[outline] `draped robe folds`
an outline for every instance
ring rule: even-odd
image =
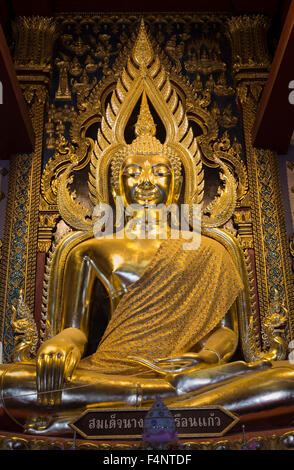
[[[144,369],[127,357],[132,356],[139,356],[151,361],[187,352],[216,327],[225,315],[242,289],[243,285],[237,269],[229,254],[223,246],[215,240],[202,236],[200,247],[196,250],[184,250],[182,239],[170,239],[164,240],[140,279],[129,286],[128,290],[122,297],[111,318],[95,353],[80,362],[80,367],[110,374],[135,374]]]

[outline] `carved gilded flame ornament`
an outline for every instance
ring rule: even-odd
[[[11,321],[14,331],[14,340],[15,344],[12,353],[12,360],[15,362],[19,361],[23,362],[32,360],[36,353],[38,341],[38,330],[32,313],[24,300],[22,291],[20,291],[19,299],[17,309],[13,306],[13,312]]]
[[[285,328],[288,317],[288,312],[280,298],[277,289],[274,290],[273,298],[270,303],[268,314],[263,323],[264,328],[263,341],[266,347],[267,345],[266,351],[261,352],[255,342],[256,335],[254,335],[254,331],[255,327],[254,322],[254,316],[251,317],[246,335],[245,348],[245,356],[256,361],[263,359],[274,361],[281,360],[285,360],[287,355],[288,345],[284,338],[285,336]]]
[[[188,120],[187,115],[178,94],[171,84],[169,77],[158,56],[154,52],[142,19],[138,36],[131,55],[121,73],[101,121],[91,158],[88,186],[90,198],[94,206],[103,203],[110,203],[109,196],[109,170],[114,168],[126,157],[131,154],[164,154],[171,160],[179,159],[183,168],[185,180],[184,191],[184,203],[191,207],[195,204],[203,204],[204,182],[204,176],[201,152]],[[224,185],[220,188],[217,196],[203,212],[203,227],[209,227],[220,226],[227,222],[234,212],[237,198],[235,178],[228,167],[222,160],[215,158],[213,163],[220,168],[221,175]],[[71,174],[75,168],[74,154],[71,159],[71,163],[59,178],[57,197],[58,207],[63,220],[75,229],[91,231],[94,222],[89,210],[80,205],[69,192]],[[142,97],[142,104],[135,130],[137,137],[131,144],[127,145],[124,134],[128,122],[137,103]],[[156,137],[156,128],[148,106],[149,100],[164,125],[166,132],[165,142],[161,143]]]

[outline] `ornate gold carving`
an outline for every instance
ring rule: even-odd
[[[81,74],[83,70],[79,61],[77,57],[78,56],[74,56],[72,60],[70,62],[69,71],[71,75],[77,77]]]
[[[139,33],[133,52],[133,58],[135,63],[140,67],[144,68],[148,66],[154,57],[153,50],[148,37],[147,36],[145,30],[144,22],[142,20],[141,23]]]
[[[49,249],[52,243],[52,233],[53,229],[56,225],[57,221],[60,216],[58,213],[40,213],[39,217],[39,221],[38,244],[38,252],[48,252]]]
[[[63,220],[70,226],[78,230],[91,231],[93,227],[92,214],[90,210],[86,208],[82,205],[75,201],[75,192],[70,193],[68,190],[68,186],[72,181],[72,177],[70,177],[73,169],[77,164],[76,160],[70,164],[61,176],[60,175],[57,193],[57,202],[58,208]]]
[[[235,137],[232,143],[226,133],[219,137],[218,123],[209,109],[213,93],[226,96],[234,93],[234,89],[227,84],[226,75],[223,70],[218,77],[212,74],[203,81],[199,74],[192,86],[179,75],[179,66],[183,57],[183,41],[187,47],[189,43],[189,26],[191,22],[204,22],[204,17],[198,15],[168,16],[163,15],[162,20],[165,25],[180,19],[184,26],[184,33],[180,36],[171,38],[167,45],[167,52],[175,61],[177,67],[172,67],[162,53],[158,52],[159,61],[169,75],[170,83],[174,86],[178,85],[178,94],[185,102],[188,119],[194,119],[203,130],[203,135],[199,137],[198,141],[206,163],[212,166],[216,164],[214,160],[214,152],[223,152],[216,156],[226,164],[237,182],[237,208],[253,204],[252,224],[237,222],[238,230],[244,249],[255,247],[255,252],[257,267],[258,290],[261,301],[261,312],[266,312],[268,306],[262,298],[266,290],[266,283],[261,281],[266,264],[261,263],[263,252],[261,239],[264,233],[261,228],[261,222],[258,215],[258,201],[253,202],[258,186],[251,182],[255,177],[256,167],[252,163],[249,156],[248,169],[250,176],[251,195],[248,195],[248,180],[246,168],[241,157],[241,146]],[[264,55],[265,41],[265,33],[267,29],[268,19],[260,16],[253,15],[249,17],[238,17],[229,19],[229,33],[233,46],[233,56],[238,98],[242,106],[250,103],[252,113],[246,129],[246,133],[249,137],[249,127],[253,122],[253,117],[268,70],[268,51]],[[56,130],[60,123],[70,122],[71,141],[74,145],[71,151],[61,154],[57,151],[43,174],[42,185],[47,203],[56,206],[56,198],[57,176],[62,174],[72,161],[72,155],[76,154],[83,161],[87,161],[91,150],[83,160],[84,152],[80,151],[84,141],[82,132],[93,119],[100,120],[105,100],[104,90],[112,90],[124,65],[128,74],[122,78],[124,84],[129,84],[132,64],[126,66],[126,59],[130,54],[130,48],[128,44],[113,68],[104,79],[91,89],[84,100],[83,109],[70,120],[70,113],[65,112],[68,116],[68,120],[55,118],[50,122],[54,124],[54,133],[51,126],[49,146],[57,148],[61,137],[61,129],[58,136]],[[94,56],[91,50],[87,49],[87,72],[91,69],[91,57],[97,57],[105,64],[105,56],[110,54],[109,38],[101,38],[99,33],[95,39],[97,44],[96,51],[98,55]],[[82,55],[77,55],[70,61],[68,73],[75,78],[80,77],[82,72]],[[74,44],[73,37],[64,37],[61,41],[77,54],[86,50],[81,38]],[[121,82],[111,103],[111,109],[117,114],[120,104],[120,99],[124,99],[124,86]],[[76,16],[73,20],[78,31],[84,21],[81,16]],[[89,15],[89,21],[99,22],[103,15]],[[113,30],[117,26],[116,19],[111,16],[108,24]],[[224,22],[228,17],[209,17],[210,21]],[[230,113],[226,113],[223,124],[232,124],[234,120],[226,119]],[[151,29],[154,17],[150,15],[146,17]],[[136,22],[136,17],[129,19],[122,15],[123,21]],[[58,22],[67,22],[67,16],[60,16]],[[78,171],[79,165],[72,167],[73,175]],[[250,70],[255,75],[250,77],[250,86],[247,86]],[[248,139],[245,135],[248,155]],[[63,188],[70,183],[64,181]],[[159,72],[158,81],[163,79]],[[53,111],[62,114],[61,109]],[[244,123],[248,116],[245,111]],[[64,148],[70,144],[64,142]],[[72,210],[76,210],[73,203]],[[109,112],[108,117],[113,118]],[[158,66],[156,61],[154,67]],[[86,217],[83,213],[82,218]]]
[[[38,221],[39,189],[41,170],[44,106],[45,94],[41,84],[32,86],[28,84],[23,86],[28,90],[25,96],[30,96],[30,111],[36,136],[34,153],[15,157],[15,164],[11,164],[11,178],[15,179],[14,187],[9,189],[8,198],[9,199],[7,216],[9,221],[5,228],[3,243],[5,247],[5,261],[6,271],[1,283],[2,334],[5,330],[6,337],[11,336],[10,320],[12,313],[12,307],[20,289],[23,289],[24,294],[28,307],[32,310],[34,306],[36,262]],[[11,343],[7,341],[4,345],[4,357],[9,358]]]
[[[52,18],[35,16],[29,17],[25,17],[18,17],[12,22],[15,40],[14,62],[18,70],[22,69],[29,70],[39,70],[43,72],[48,72],[51,67],[51,62],[54,43],[57,36],[56,27],[56,21]]]
[[[85,69],[82,74],[80,80],[81,81],[76,80],[72,80],[72,90],[77,96],[77,106],[80,111],[85,109],[85,100],[87,96],[88,96],[90,91],[97,83],[97,79],[95,77],[90,83],[89,81],[89,77],[88,77],[86,69]]]
[[[184,40],[187,39],[187,35],[181,35],[181,39],[183,39],[177,45],[177,35],[172,35],[168,40],[165,48],[166,50],[174,61],[176,65],[175,66],[176,69],[179,73],[182,69],[181,59],[183,58],[184,50],[185,45]]]
[[[133,50],[133,63],[138,63],[138,69],[128,60],[127,67],[123,69],[121,76],[116,85],[116,90],[112,94],[111,102],[106,109],[106,116],[102,118],[101,124],[92,156],[89,181],[89,187],[93,203],[108,202],[108,185],[107,178],[109,165],[111,160],[125,144],[123,132],[131,110],[139,98],[141,93],[145,90],[159,113],[168,131],[167,144],[173,146],[176,153],[181,148],[189,149],[188,153],[183,153],[183,163],[187,180],[185,200],[190,203],[195,202],[201,202],[203,191],[203,180],[200,155],[197,144],[190,129],[181,103],[176,93],[172,88],[165,71],[157,57],[147,70],[147,66],[154,58],[153,52],[142,22],[139,35]],[[60,200],[60,210],[64,212],[64,196]]]
[[[17,192],[19,181],[17,185],[18,170],[17,165],[17,157],[10,162],[10,172],[8,182],[8,195],[6,209],[6,213],[2,251],[2,257],[0,265],[1,282],[0,286],[0,290],[1,334],[1,338],[3,338],[3,334],[5,330],[5,321],[6,303],[8,286],[7,271],[9,272],[9,268],[11,257],[11,248],[10,244],[13,236],[14,223],[15,223],[14,219],[18,196]],[[3,349],[5,348],[5,344],[3,342]]]
[[[15,344],[12,353],[12,362],[23,362],[31,360],[35,355],[37,347],[38,339],[38,332],[35,321],[33,315],[30,311],[23,299],[22,291],[20,291],[19,299],[17,309],[13,306],[13,313],[11,321],[13,326],[15,337]]]
[[[48,227],[52,228],[56,225],[57,217],[58,219],[58,214],[40,214],[39,219],[40,228],[41,227]]]
[[[197,75],[193,83],[194,88],[196,92],[201,92],[205,89],[215,93],[216,95],[221,96],[227,96],[235,94],[235,90],[227,84],[226,74],[223,71],[215,82],[213,75],[210,75],[207,81],[203,84],[200,74]]]
[[[36,137],[34,152],[31,157],[32,159],[30,197],[30,203],[28,219],[27,250],[27,266],[25,284],[23,290],[28,303],[28,307],[32,309],[34,304],[35,280],[36,258],[37,248],[39,205],[40,194],[39,189],[41,174],[41,162],[42,154],[43,132],[45,105],[47,97],[47,90],[41,85],[22,84],[24,95],[28,102]]]
[[[4,360],[9,360],[12,346],[12,335],[10,321],[12,314],[12,308],[16,303],[21,288],[28,307],[32,312],[34,307],[36,263],[40,191],[39,190],[40,185],[45,105],[47,98],[48,73],[51,67],[51,56],[56,35],[56,23],[52,18],[30,17],[31,18],[17,17],[13,24],[16,44],[14,58],[17,71],[21,71],[21,75],[18,76],[28,107],[35,133],[35,147],[33,153],[15,156],[11,164],[9,183],[9,191],[7,205],[7,222],[4,233],[3,246],[5,250],[4,272],[1,276],[0,294],[1,302],[1,337],[5,332],[4,353]]]
[[[255,320],[253,316],[251,317],[248,329],[246,334],[245,349],[245,357],[252,361],[257,361],[263,359],[267,359],[273,361],[286,359],[286,356],[288,348],[288,343],[283,338],[284,332],[282,327],[287,323],[288,317],[288,312],[281,301],[277,290],[274,290],[274,297],[270,304],[269,312],[263,323],[264,328],[264,332],[262,336],[264,346],[265,344],[267,350],[264,352],[260,352],[260,350],[256,345],[255,325],[254,324]]]
[[[269,299],[273,293],[273,289],[277,289],[285,301],[286,307],[289,312],[289,325],[290,329],[287,333],[292,339],[293,333],[293,289],[291,277],[280,184],[277,166],[276,156],[274,152],[253,148],[251,140],[251,130],[255,119],[256,111],[263,85],[267,76],[269,61],[266,40],[266,33],[269,26],[268,18],[258,15],[235,17],[228,21],[230,38],[231,38],[237,94],[242,112],[250,193],[250,201],[254,246],[259,308],[262,333],[264,335],[265,321],[269,311]]]
[[[38,240],[38,251],[41,252],[48,252],[48,251],[50,248],[52,242],[50,241],[52,240]]]
[[[210,158],[211,164],[213,164],[213,151],[212,146],[218,136],[218,125],[212,117],[212,113],[208,112],[206,108],[211,103],[211,94],[208,89],[204,90],[200,93],[195,93],[194,89],[186,79],[181,78],[177,72],[176,67],[172,67],[163,54],[159,52],[160,61],[168,72],[171,80],[172,85],[179,84],[186,96],[176,87],[178,94],[186,105],[187,112],[187,117],[190,118],[189,111],[191,109],[200,116],[196,122],[202,126],[205,134],[198,140],[205,156]],[[79,148],[84,140],[81,137],[81,130],[87,122],[100,112],[100,104],[101,90],[106,89],[108,84],[109,88],[112,81],[114,87],[117,74],[122,69],[122,64],[126,62],[125,58],[130,52],[130,47],[128,46],[117,60],[117,63],[104,79],[104,84],[99,83],[84,101],[84,111],[79,113],[76,119],[73,120],[71,127],[71,142],[76,142]],[[234,93],[234,90],[226,85],[226,78],[222,72],[216,84],[213,79],[214,87],[213,92],[225,95]],[[48,142],[49,146],[53,147],[55,137],[52,124],[48,123],[49,133]],[[75,63],[77,77],[81,72],[80,59],[76,59],[71,62]],[[49,188],[51,184],[48,177],[49,173],[44,172],[42,182]],[[242,163],[233,169],[234,177],[238,179],[240,178],[239,170],[242,166]],[[238,181],[237,188],[237,196],[239,199],[240,188],[244,188],[244,192],[246,192],[246,186],[242,182]],[[78,18],[75,26],[79,32],[82,24]],[[62,157],[55,155],[53,160],[62,162]],[[231,125],[228,121],[226,111],[223,123]],[[117,104],[113,98],[111,108],[116,109]],[[56,201],[55,194],[52,199],[50,196],[51,204]],[[219,190],[219,194],[223,194],[222,184]],[[66,167],[69,162],[65,158],[64,162]],[[188,18],[187,16],[187,26],[186,30],[189,31]],[[162,75],[158,74],[158,80],[162,80]],[[73,166],[74,174],[78,169]],[[129,80],[125,74],[123,80]],[[186,34],[184,41],[190,36]],[[197,17],[196,21],[203,21]],[[122,91],[118,86],[118,93]],[[195,114],[190,116],[194,120]],[[216,17],[211,19],[216,22]],[[103,104],[101,100],[101,106],[103,110]],[[96,21],[91,18],[90,22]]]
[[[233,95],[235,94],[235,90],[230,86],[227,83],[226,76],[224,72],[222,73],[221,73],[214,86],[214,88],[213,90],[216,95],[223,96]]]
[[[47,134],[46,143],[46,148],[49,150],[57,150],[57,152],[63,153],[62,147],[60,151],[57,146],[65,146],[66,141],[64,135],[65,124],[68,123],[72,124],[75,120],[77,118],[77,114],[73,106],[66,104],[61,108],[57,108],[52,104],[48,107],[47,117],[47,121],[45,125],[45,129]]]
[[[248,189],[248,180],[246,167],[241,158],[241,151],[240,144],[235,137],[233,144],[232,144],[227,131],[225,131],[222,136],[222,137],[212,144],[213,154],[213,159],[217,158],[222,161],[225,160],[227,161],[232,169],[235,173],[237,177],[238,184],[236,189],[237,193],[237,198],[239,202],[244,198],[247,193]]]
[[[218,119],[219,122],[221,126],[227,129],[231,128],[236,126],[238,119],[236,115],[235,117],[232,113],[232,104],[228,104],[220,115]]]
[[[246,69],[259,68],[268,69],[271,63],[267,46],[266,34],[270,24],[270,19],[263,15],[245,15],[229,18],[227,21],[232,48],[232,53],[234,61],[233,67],[235,72]]]
[[[51,437],[47,439],[44,437],[41,439],[25,435],[19,436],[14,436],[2,434],[0,437],[0,450],[21,450],[26,451],[41,450],[45,451],[52,450],[73,450],[73,440],[68,438],[62,440]],[[246,440],[249,450],[254,445],[257,450],[292,450],[294,443],[294,431],[287,431],[286,433],[284,429],[281,431],[273,431],[264,433],[260,432],[251,433]],[[238,435],[234,435],[227,438],[210,438],[185,441],[186,440],[180,440],[181,450],[190,451],[209,450],[213,451],[220,450],[243,450],[244,440]],[[142,443],[127,442],[119,443],[112,441],[94,441],[82,440],[76,439],[75,444],[75,450],[97,450],[108,451],[115,450],[119,451],[126,450],[142,450]]]
[[[138,99],[144,87],[166,127],[168,134],[167,143],[180,142],[175,145],[183,147],[189,151],[184,158],[183,163],[187,180],[185,201],[190,203],[202,201],[203,181],[200,155],[196,141],[195,141],[181,102],[167,75],[158,55],[154,55],[150,42],[146,34],[142,22],[139,36],[132,53],[132,60],[128,60],[117,83],[98,132],[97,142],[92,153],[89,180],[89,187],[91,199],[95,206],[99,201],[108,202],[108,183],[104,177],[108,172],[109,163],[113,156],[124,143],[123,130],[126,124],[130,111]],[[220,166],[224,183],[214,201],[205,211],[204,226],[214,226],[226,223],[232,215],[236,202],[236,189],[235,180],[223,160],[227,160],[234,164],[234,170],[236,174],[241,168],[241,179],[238,189],[237,197],[243,196],[247,189],[246,184],[246,172],[240,160],[232,149],[232,153],[220,152],[216,161],[211,148],[210,157],[214,165]],[[69,215],[74,207],[72,198],[65,197],[67,184],[63,175],[59,182],[63,185],[63,197],[60,197],[60,210],[68,223],[79,229],[85,228],[85,218],[89,217],[89,213],[77,207],[75,216]],[[76,217],[77,213],[83,216],[79,223]],[[44,171],[43,180],[48,179]],[[192,154],[192,161],[187,157]],[[90,229],[89,220],[86,224]],[[199,190],[195,189],[199,183]],[[73,164],[71,169],[76,170]],[[197,183],[193,190],[194,182]],[[103,158],[99,157],[103,152]],[[68,207],[65,207],[65,200]]]
[[[223,225],[231,218],[234,213],[236,206],[237,199],[235,178],[234,177],[226,165],[219,159],[215,158],[215,162],[218,163],[221,169],[220,177],[225,183],[224,188],[219,189],[219,194],[214,199],[204,210],[202,221],[202,225],[205,227],[218,227]]]
[[[199,93],[195,93],[193,88],[187,80],[180,77],[176,67],[172,67],[163,54],[159,52],[154,67],[158,66],[158,57],[169,74],[172,86],[179,83],[182,90],[184,89],[184,95],[177,86],[176,89],[178,94],[186,105],[188,119],[195,120],[195,113],[198,115],[197,122],[204,129],[204,135],[199,139],[204,155],[210,159],[211,165],[215,165],[213,154],[213,144],[218,136],[218,127],[216,122],[211,113],[206,109],[209,105],[211,101],[211,94],[208,89],[203,90]],[[103,89],[114,87],[117,80],[117,74],[119,73],[126,61],[125,57],[131,53],[129,45],[117,60],[117,62],[112,71],[108,71],[108,75],[105,77],[104,82],[97,85],[83,102],[83,111],[78,114],[71,124],[71,142],[77,143],[78,147],[75,152],[81,153],[80,148],[84,140],[81,136],[81,129],[85,129],[85,123],[89,123],[94,115],[97,122],[97,114],[100,113],[100,106],[101,92],[103,95]],[[42,180],[42,188],[49,188],[42,194],[48,202],[56,203],[56,178],[50,179],[50,173],[54,175],[54,165],[52,158],[49,163],[52,171],[45,171]],[[244,183],[244,166],[238,157],[232,161],[232,167],[235,178],[239,179],[237,186],[237,193],[238,201],[240,193],[246,193],[247,187]],[[235,93],[233,89],[227,86],[225,74],[221,74],[216,84],[213,79],[213,92],[223,95]],[[48,124],[49,133],[48,138],[48,147],[53,148],[55,136],[55,131],[50,120]],[[76,58],[73,62],[75,66],[77,76],[81,73],[80,60]],[[111,106],[115,113],[118,111],[118,104],[116,101],[116,94],[113,95]],[[233,125],[233,116],[231,122],[227,119],[228,113],[226,110],[223,122],[226,125]],[[123,91],[118,83],[117,88],[118,95],[122,100],[124,98]],[[54,156],[55,163],[62,162],[63,157],[57,153]],[[65,157],[64,164],[59,173],[68,165],[69,161]],[[129,83],[128,75],[124,75],[121,79]],[[76,22],[77,32],[81,26],[79,20]],[[159,73],[157,79],[161,80],[165,77]],[[223,194],[223,184],[219,189],[219,194]],[[90,192],[91,200],[95,203],[92,192]],[[73,167],[73,172],[78,171],[78,167]],[[102,112],[104,107],[102,98],[101,102]],[[236,161],[238,163],[235,169],[233,166]],[[192,109],[193,115],[188,114]],[[129,71],[132,64],[128,64]],[[90,173],[89,180],[93,179]],[[186,35],[184,40],[188,39],[188,35]],[[190,30],[187,23],[187,31]],[[165,87],[165,93],[169,89]],[[224,155],[219,156],[221,159]],[[57,168],[61,169],[61,165]]]
[[[60,173],[64,178],[61,185],[65,190],[70,183],[70,171],[75,170],[78,166],[79,160],[75,156],[78,152],[75,153],[76,149],[73,147],[72,156],[68,159],[66,167],[68,171],[63,173],[61,171]],[[109,125],[112,121],[112,125],[116,114],[119,113],[120,104],[119,99],[116,94],[115,97],[111,103],[111,107],[105,115]],[[250,100],[252,101],[251,105],[252,107],[256,106],[261,89],[260,85],[254,84],[249,90],[251,95]],[[210,157],[210,161],[211,165],[217,165],[221,166],[223,164],[222,159],[225,159],[224,154],[226,152],[223,153],[220,161],[212,159],[214,145],[216,142],[212,139],[205,141],[211,143],[210,148],[207,153]],[[235,166],[235,162],[238,162],[238,159],[232,151],[232,155],[228,155],[227,162],[231,161],[233,163],[226,168],[229,178],[234,172],[237,173]],[[204,108],[208,106],[211,99],[211,94],[208,92],[199,97],[198,105]],[[127,73],[122,79],[121,85],[118,89],[123,96],[125,86],[131,86],[132,75],[131,77]],[[69,200],[66,204],[66,208],[70,207],[71,212],[74,214],[79,214],[79,209],[77,209],[73,201]],[[165,78],[164,74],[159,71],[156,77],[158,81],[157,84],[159,88],[163,84],[165,87],[164,82]],[[207,82],[207,88],[211,90],[216,90],[216,85],[213,76],[210,80],[210,77]],[[247,96],[248,88],[247,88],[244,93],[239,93],[238,95],[243,104],[245,105],[248,98]],[[240,221],[239,224],[239,232],[244,229],[244,232],[249,231],[249,223],[247,220],[248,224],[243,224],[243,227]],[[62,122],[57,122],[58,131],[60,136],[62,136],[62,127],[63,123]],[[78,224],[80,220],[85,221],[87,216],[81,213],[78,218]],[[234,144],[230,146],[234,149],[237,156],[239,152],[235,149],[238,147],[238,142],[234,142]],[[267,227],[267,222],[264,217],[262,221],[264,227]],[[182,110],[179,108],[177,119],[182,114]],[[257,221],[256,220],[256,212],[252,217],[253,222]],[[91,102],[87,100],[85,111],[88,111],[88,103]],[[238,90],[243,92],[245,90],[239,85]],[[82,41],[78,41],[78,47],[82,47]],[[131,64],[127,70],[131,72],[133,63]],[[167,88],[163,88],[166,94],[168,93],[168,86]],[[105,138],[107,141],[107,128],[105,131]],[[68,190],[64,195],[67,199],[68,194]],[[265,180],[264,176],[262,175],[261,181]],[[189,109],[189,101],[187,104],[187,109]],[[67,214],[64,218],[69,220]],[[241,75],[239,75],[240,84],[241,82]],[[76,49],[76,52],[80,51],[82,49]],[[259,162],[261,161],[261,157],[259,154]],[[76,222],[74,220],[72,225],[74,226]],[[243,75],[242,80],[244,80],[245,75]],[[225,198],[229,199],[228,194]],[[91,68],[91,60],[89,63]],[[219,149],[220,153],[223,149]],[[266,158],[271,159],[267,155]],[[236,182],[232,182],[232,188],[234,183]],[[270,170],[273,167],[269,166]],[[239,167],[243,167],[240,164]],[[250,185],[252,180],[250,179]],[[229,187],[224,189],[230,189]],[[92,97],[95,95],[93,93]],[[227,140],[225,135],[225,140]],[[53,198],[55,202],[57,201]],[[261,211],[262,204],[260,208]],[[80,145],[80,142],[77,144]],[[266,230],[263,232],[266,233]],[[276,230],[274,227],[274,231]],[[80,140],[80,134],[79,137]]]
[[[23,436],[13,437],[5,435],[0,435],[0,450],[7,450],[72,450],[73,446],[73,439],[66,439],[62,441],[53,438],[47,439],[46,438],[38,439],[33,437]],[[294,431],[273,431],[264,433],[260,432],[250,433],[246,443],[250,449],[254,444],[257,450],[292,450],[294,441]],[[237,435],[226,439],[224,438],[210,438],[185,441],[181,439],[180,443],[184,450],[190,451],[193,450],[243,450],[244,439]],[[115,450],[142,450],[142,444],[130,442],[119,443],[112,441],[96,442],[84,440],[76,440],[75,447],[78,450],[102,450],[106,451]]]
[[[233,219],[235,224],[238,228],[238,234],[242,241],[243,248],[250,249],[254,249],[253,237],[252,224],[251,209],[243,207],[235,211]]]
[[[74,41],[72,35],[68,34],[63,34],[62,37],[63,44],[67,47],[66,48],[75,53],[76,55],[81,56],[90,49],[89,45],[85,44],[81,36],[80,35],[78,36],[76,41]]]
[[[69,69],[69,61],[68,59],[65,55],[62,59],[58,59],[56,60],[56,64],[59,70],[59,77],[58,88],[55,94],[55,100],[61,100],[70,101],[71,99],[71,93],[69,87],[68,71]]]
[[[221,52],[220,47],[218,42],[212,39],[206,38],[202,38],[197,40],[188,40],[187,49],[187,57],[185,61],[184,65],[187,71],[192,73],[199,72],[204,74],[208,74],[217,71],[226,71],[226,63],[224,63],[221,57]]]
[[[56,193],[57,179],[72,162],[72,156],[76,154],[81,161],[86,162],[91,150],[86,156],[81,150],[84,140],[81,135],[81,129],[96,113],[96,117],[101,112],[100,101],[103,90],[114,85],[117,79],[115,76],[122,67],[128,54],[124,51],[118,60],[116,68],[92,89],[87,97],[83,111],[77,114],[70,111],[55,109],[56,116],[50,122],[48,148],[59,147],[63,127],[66,122],[70,122],[71,141],[75,147],[69,152],[60,153],[57,151],[44,173],[42,181],[42,193],[49,207],[56,207]],[[214,144],[218,142],[218,127],[212,115],[207,109],[211,101],[211,92],[221,94],[234,93],[233,89],[227,85],[225,73],[221,73],[220,77],[207,77],[207,86],[201,82],[202,87],[198,94],[193,91],[196,86],[196,80],[193,88],[181,78],[177,72],[164,61],[159,53],[160,60],[168,73],[172,84],[180,83],[186,102],[187,115],[190,119],[189,110],[196,109],[199,117],[197,122],[201,121],[202,127],[205,131],[198,141],[207,161],[214,165],[213,153],[215,149]],[[225,162],[237,181],[237,200],[243,204],[248,188],[246,169],[240,157],[240,151],[231,152],[224,151],[218,157]],[[185,26],[185,35],[182,39],[189,44],[188,27],[191,21],[205,21],[204,16],[194,15],[165,15],[162,21],[168,26],[169,22],[180,20]],[[97,45],[96,50],[97,55],[103,64],[105,57],[109,52],[109,38],[97,35],[96,40]],[[63,37],[62,42],[78,55],[86,50],[80,35],[78,41],[73,41],[73,37]],[[83,68],[80,54],[70,61],[68,73],[75,78],[80,77]],[[258,98],[261,82],[251,87],[250,93]],[[90,48],[87,52],[87,69],[90,73],[92,52]],[[215,17],[211,16],[209,21],[216,21],[220,24],[226,17]],[[239,50],[244,56],[242,60],[243,65],[250,62],[245,58],[246,54],[241,46]],[[81,16],[77,16],[73,19],[79,27],[83,20]],[[94,22],[101,19],[101,15],[88,15]],[[111,17],[109,21],[109,27],[114,28],[116,23]],[[66,22],[68,18],[60,15],[59,22]],[[245,231],[245,226],[241,224],[238,228],[241,236],[241,230]],[[229,145],[236,150],[238,143],[234,142]],[[154,18],[150,14],[148,20],[151,26]],[[263,33],[259,32],[259,41],[263,40]],[[135,23],[138,19],[134,17],[128,21]],[[66,142],[62,143],[64,149],[70,145]],[[178,55],[179,59],[182,49],[178,48]],[[79,164],[71,170],[78,171]],[[244,231],[241,242],[245,244]],[[111,106],[118,106],[114,99]],[[248,235],[248,247],[252,245]],[[239,80],[242,72],[240,68],[239,73]],[[262,72],[258,71],[259,74],[262,80]],[[221,139],[227,140],[224,134]],[[237,90],[243,90],[240,85]],[[249,38],[253,34],[249,31]],[[263,79],[267,75],[263,72]],[[62,116],[57,116],[58,112]],[[252,18],[249,23],[253,22]],[[260,62],[259,58],[256,62]],[[52,122],[54,126],[52,130]]]
[[[254,357],[262,351],[262,343],[260,331],[260,320],[258,314],[258,298],[256,290],[256,279],[255,275],[253,271],[253,265],[252,260],[249,253],[249,249],[246,244],[246,238],[244,242],[240,235],[239,239],[240,243],[243,249],[246,267],[248,278],[249,292],[248,294],[250,298],[251,315],[247,321],[246,329],[243,333],[243,350],[244,358],[249,361],[254,361]],[[248,340],[250,344],[246,344]]]
[[[47,320],[48,303],[49,297],[50,278],[52,262],[54,253],[57,245],[54,241],[49,247],[46,261],[44,277],[42,296],[41,319],[40,337],[42,342],[46,340],[47,336],[47,325],[51,325]]]
[[[76,158],[75,149],[73,145],[68,143],[64,137],[60,136],[56,143],[57,146],[56,151],[53,157],[47,164],[43,171],[41,183],[41,187],[42,195],[46,201],[50,204],[56,204],[57,186],[57,180],[60,173],[66,168],[66,164],[72,161],[73,158]]]

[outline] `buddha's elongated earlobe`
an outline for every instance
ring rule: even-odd
[[[114,222],[116,230],[117,231],[123,228],[125,220],[124,219],[124,206],[123,197],[119,192],[117,186],[113,180],[112,178],[111,180],[111,191],[115,206],[115,222]]]
[[[173,201],[174,203],[178,203],[178,202],[181,192],[183,181],[183,177],[181,176],[176,178],[175,177],[174,186],[174,194]]]

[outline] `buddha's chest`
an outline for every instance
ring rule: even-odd
[[[131,284],[141,278],[143,274],[155,255],[163,240],[133,240],[125,241],[125,239],[123,244],[118,243],[114,244],[112,251],[109,254],[109,261],[111,269],[111,274],[113,285],[120,285],[124,290]]]

